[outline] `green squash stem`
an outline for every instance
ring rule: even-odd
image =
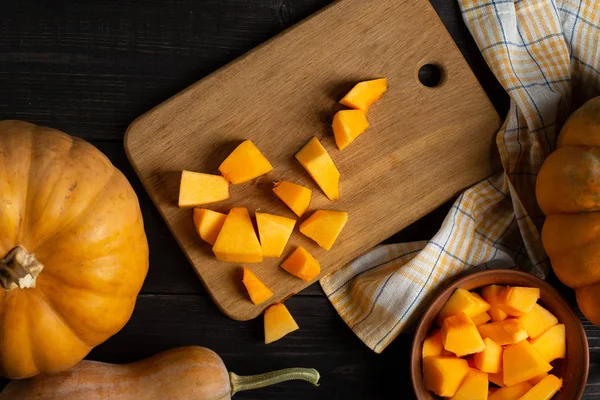
[[[319,386],[320,373],[315,369],[309,368],[289,368],[256,375],[246,376],[240,376],[234,373],[230,372],[231,396],[241,391],[246,391],[269,386],[292,380],[303,380],[309,382],[315,386]]]

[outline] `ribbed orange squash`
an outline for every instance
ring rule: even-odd
[[[19,121],[0,121],[0,258],[0,367],[0,374],[12,378],[23,378],[43,373],[53,373],[67,369],[83,359],[93,347],[103,342],[122,328],[130,317],[148,268],[148,247],[137,197],[127,180],[100,151],[88,143],[55,130]]]
[[[536,192],[538,203],[547,217],[542,232],[542,241],[556,274],[561,281],[572,288],[576,289],[577,299],[580,309],[593,324],[600,325],[600,97],[596,97],[586,103],[570,116],[560,133],[557,143],[557,149],[544,162],[537,178]]]

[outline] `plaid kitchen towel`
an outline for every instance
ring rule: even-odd
[[[535,201],[535,181],[542,162],[552,149],[561,125],[572,109],[581,105],[583,101],[600,93],[600,0],[459,0],[463,18],[489,66],[510,96],[510,110],[496,138],[504,171],[481,182],[463,193],[455,202],[438,233],[430,241],[380,246],[333,274],[321,280],[325,293],[346,323],[373,351],[380,353],[400,333],[419,317],[429,295],[449,278],[466,271],[489,268],[516,266],[544,279],[549,269],[549,262],[541,245],[540,232],[543,216]]]

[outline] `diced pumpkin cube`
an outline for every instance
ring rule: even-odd
[[[565,358],[566,354],[566,330],[564,324],[557,324],[546,331],[535,339],[531,340],[531,344],[532,346],[540,356],[548,362],[561,358]]]
[[[470,317],[487,312],[490,306],[480,297],[462,288],[457,288],[446,302],[440,311],[437,318],[437,322],[440,326],[445,318],[451,316],[463,313]]]
[[[500,345],[504,345],[517,343],[523,340],[527,339],[528,335],[521,322],[515,319],[505,319],[507,320],[484,324],[477,327],[483,339],[489,338]]]
[[[490,285],[483,288],[482,291],[482,296],[491,306],[488,312],[490,316],[492,321],[497,322],[502,321],[508,317],[506,313],[498,307],[496,306],[497,300],[499,294],[504,288],[498,285]]]
[[[350,144],[368,128],[369,124],[364,111],[360,110],[341,110],[336,113],[333,119],[332,127],[337,147],[342,150]]]
[[[378,79],[360,82],[353,87],[342,99],[340,103],[350,108],[362,110],[366,112],[373,103],[381,98],[386,91],[388,86],[387,78],[381,78],[383,79]]]
[[[531,311],[524,315],[516,318],[522,323],[530,338],[534,339],[550,328],[558,323],[558,319],[550,312],[538,304],[535,304]]]
[[[492,383],[500,387],[505,387],[505,385],[503,379],[503,372],[499,372],[497,373],[488,373],[488,380]]]
[[[522,382],[525,382],[533,378],[551,370],[552,366],[539,354],[526,339],[518,343],[509,345],[504,348],[503,357],[503,380],[506,386],[512,386]]]
[[[472,317],[471,318],[471,319],[476,326],[478,326],[486,323],[490,321],[491,319],[490,315],[486,312],[479,314]]]
[[[289,273],[297,277],[306,281],[311,281],[320,274],[320,264],[307,250],[302,247],[298,247],[280,266]]]
[[[246,140],[239,145],[222,163],[218,169],[225,179],[233,184],[240,184],[251,180],[266,173],[270,172],[273,168],[271,164],[255,145],[252,141]]]
[[[251,300],[254,304],[260,304],[267,300],[273,296],[273,292],[251,271],[247,268],[243,266],[243,276],[242,281],[247,290],[248,293]]]
[[[445,349],[454,353],[459,357],[480,352],[485,350],[485,345],[475,325],[465,313],[460,313],[458,315],[447,317],[442,324],[441,330],[442,342]]]
[[[439,330],[435,330],[423,341],[422,350],[422,358],[433,356],[438,356],[442,355],[442,351],[444,350],[441,338],[441,333]]]
[[[244,263],[253,263],[262,261],[263,257],[261,247],[257,237],[247,209],[241,207],[231,209],[224,223],[213,247],[213,251],[217,259],[221,261]]]
[[[330,200],[335,200],[339,199],[339,185],[340,173],[333,161],[325,149],[315,136],[295,155],[295,157],[318,185]]]
[[[480,370],[487,373],[499,373],[502,369],[502,355],[503,351],[502,347],[495,342],[489,338],[485,338],[484,343],[486,347],[482,352],[477,353],[473,356],[476,367]]]
[[[549,400],[559,391],[562,386],[562,380],[554,375],[550,374],[544,378],[518,400]]]
[[[451,400],[487,400],[488,396],[488,378],[486,373],[470,367],[459,388],[456,393],[452,396]]]
[[[548,373],[546,372],[533,378],[527,381],[532,385],[533,386],[534,386],[547,376],[548,376]]]
[[[540,296],[540,288],[520,287],[506,287],[498,294],[497,305],[500,308],[510,316],[521,316],[531,311],[538,300]]]
[[[523,395],[529,391],[532,387],[528,382],[524,382],[519,384],[508,387],[503,387],[495,391],[489,395],[488,400],[519,400]]]
[[[278,303],[271,306],[264,311],[264,322],[265,344],[269,344],[278,340],[290,333],[299,329],[299,327],[286,307],[282,303]]]
[[[263,253],[263,257],[280,257],[283,252],[295,226],[296,220],[288,218],[265,213],[255,213],[260,240]]]
[[[493,322],[499,322],[504,320],[509,316],[505,312],[498,307],[496,306],[491,306],[489,311],[488,312]]]
[[[275,186],[273,190],[277,197],[281,200],[300,218],[305,213],[309,206],[312,194],[312,190],[300,185],[295,184],[287,181],[283,181],[275,184]]]
[[[326,250],[330,250],[348,220],[348,213],[346,212],[323,210],[316,210],[311,216],[301,223],[299,229],[301,233],[315,241],[318,245]]]
[[[454,357],[449,357],[434,356],[423,359],[423,367],[424,385],[426,389],[431,391],[440,396],[447,397],[453,396],[459,388],[469,369],[467,361],[463,359]]]
[[[180,208],[189,207],[193,207],[210,203],[221,201],[229,198],[229,183],[221,176],[201,173],[184,170],[181,176],[178,204]]]
[[[200,238],[213,246],[223,225],[227,216],[226,214],[221,213],[206,209],[198,208],[194,208],[193,215],[193,219],[197,232]]]

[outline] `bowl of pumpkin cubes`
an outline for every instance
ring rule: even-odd
[[[422,317],[415,332],[411,356],[411,371],[413,387],[418,400],[447,398],[458,400],[545,400],[554,399],[575,400],[581,398],[587,379],[589,364],[589,352],[587,338],[580,320],[556,289],[546,282],[530,274],[510,269],[483,270],[463,277],[441,290]]]

